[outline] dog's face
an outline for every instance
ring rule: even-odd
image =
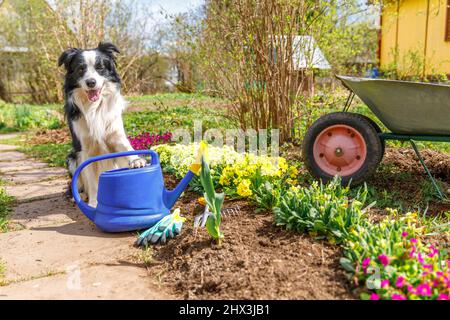
[[[116,46],[110,43],[100,43],[97,48],[86,50],[75,48],[68,49],[62,53],[58,61],[59,66],[64,65],[67,71],[65,81],[66,90],[70,92],[76,89],[82,90],[89,102],[96,102],[101,98],[103,89],[108,82],[120,84],[120,78],[116,70],[115,53],[120,53]]]

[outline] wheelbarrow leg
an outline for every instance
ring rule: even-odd
[[[410,139],[409,141],[417,156],[420,162],[425,170],[437,193],[442,201],[445,201],[449,199],[442,193],[442,191],[436,181],[426,165],[416,145],[414,140]]]

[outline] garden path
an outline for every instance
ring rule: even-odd
[[[1,140],[13,137],[10,135],[0,135],[0,177],[5,183],[6,192],[17,200],[10,218],[10,231],[0,234],[0,299],[171,299],[158,282],[149,276],[144,264],[146,252],[132,246],[136,238],[135,233],[111,234],[102,233],[92,224],[64,194],[68,187],[69,179],[65,168],[49,167],[45,164],[29,158],[18,150],[16,146],[1,144]]]

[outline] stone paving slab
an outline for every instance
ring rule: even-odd
[[[19,136],[19,133],[10,133],[6,134],[0,134],[0,141],[2,140],[11,139],[15,138]]]
[[[31,183],[54,179],[57,178],[61,178],[68,177],[68,173],[67,169],[59,167],[43,167],[45,168],[23,170],[19,171],[8,172],[3,174],[3,179],[9,183],[18,184]]]
[[[81,267],[85,267],[94,264],[104,264],[115,263],[121,259],[127,259],[139,250],[133,246],[136,236],[132,233],[110,234],[101,232],[85,218],[80,217],[80,221],[55,226],[39,227],[0,234],[0,257],[5,265],[5,281],[18,281],[50,273],[65,272],[67,268],[75,264]]]
[[[0,145],[0,152],[9,151],[13,151],[18,149],[18,147],[13,145],[1,144]]]
[[[172,297],[164,293],[159,286],[148,277],[145,268],[131,265],[99,265],[78,269],[76,265],[71,266],[66,273],[19,283],[15,283],[5,287],[0,287],[0,299],[57,299],[61,300],[70,299],[149,299],[171,299]]]
[[[1,152],[0,155],[0,160],[1,162],[6,161],[12,161],[23,160],[27,158],[25,154],[21,152],[15,151],[7,151],[5,152]]]
[[[10,219],[13,223],[17,223],[28,229],[40,227],[44,227],[61,225],[71,223],[82,220],[84,219],[83,214],[75,206],[71,200],[66,199],[63,197],[57,197],[55,198],[47,199],[30,202],[22,203],[15,207],[13,212],[10,217]]]
[[[49,181],[37,182],[31,184],[11,185],[6,185],[5,188],[8,195],[14,196],[17,202],[24,202],[36,200],[41,199],[46,199],[63,195],[67,192],[68,188],[68,178],[59,178],[54,180]]]
[[[4,174],[12,172],[28,170],[33,170],[41,168],[45,168],[49,165],[43,162],[32,160],[20,160],[22,161],[4,162],[0,162],[0,174]]]

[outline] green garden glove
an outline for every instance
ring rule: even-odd
[[[173,238],[177,235],[181,233],[183,223],[186,219],[180,216],[180,210],[178,207],[173,213],[168,215],[163,218],[157,223],[152,227],[142,233],[139,237],[136,243],[139,246],[146,246],[149,244],[155,244],[159,242],[164,244],[168,239]]]

